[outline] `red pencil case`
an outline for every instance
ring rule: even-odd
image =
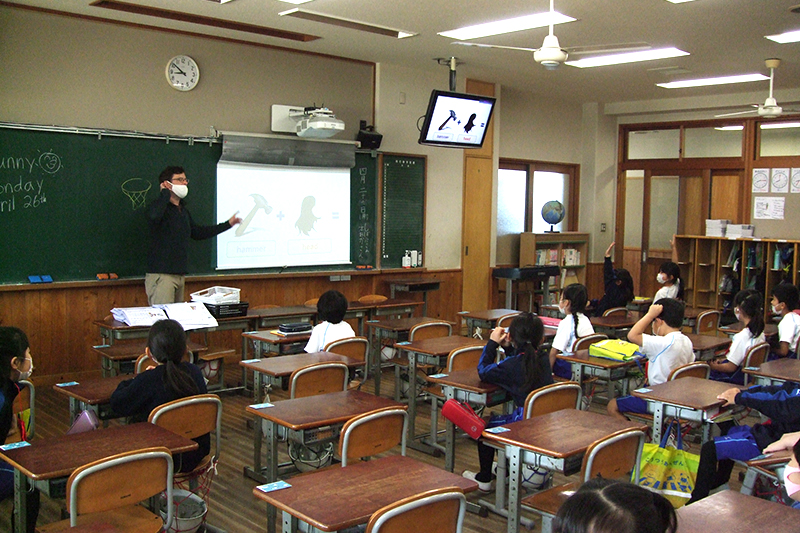
[[[472,438],[477,440],[481,435],[486,426],[486,421],[477,415],[469,405],[458,401],[454,399],[449,399],[444,404],[442,410],[442,415],[464,431]]]

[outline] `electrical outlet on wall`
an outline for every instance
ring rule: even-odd
[[[600,232],[606,232],[607,230],[607,224],[605,223],[601,223],[600,226]]]

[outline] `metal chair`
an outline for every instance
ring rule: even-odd
[[[572,382],[555,383],[532,391],[527,397],[524,406],[524,418],[527,419],[561,410],[566,409],[580,409],[582,390],[580,384]]]
[[[362,414],[349,420],[342,428],[339,440],[338,452],[341,458],[341,466],[346,467],[348,463],[358,459],[375,455],[394,448],[399,442],[401,446],[401,455],[406,456],[406,439],[408,420],[408,415],[405,408],[389,407]]]
[[[609,479],[626,478],[638,480],[641,455],[645,438],[644,432],[638,429],[624,429],[616,432],[591,444],[588,448],[584,456],[580,473],[580,482],[573,482],[536,493],[522,500],[523,504],[528,506],[536,513],[542,515],[542,533],[552,533],[552,521],[559,508],[574,491],[583,483],[598,476]],[[633,470],[633,478],[629,477]]]
[[[290,399],[299,398],[347,390],[349,371],[347,366],[343,363],[332,362],[328,363],[319,363],[305,366],[296,370],[289,376]]]
[[[408,336],[409,342],[449,336],[452,334],[452,324],[444,321],[431,321],[418,324],[410,328]],[[400,401],[401,374],[403,368],[407,368],[409,364],[407,358],[398,355],[389,361],[394,365],[395,371],[395,400]],[[425,365],[418,365],[418,370],[430,369],[432,367]],[[413,376],[409,376],[409,381],[416,378]]]
[[[702,379],[708,379],[710,375],[710,366],[703,362],[695,362],[680,366],[672,370],[669,375],[668,380],[669,381],[676,379],[688,377],[694,377]]]
[[[769,352],[770,348],[769,344],[765,342],[753,346],[748,349],[742,364],[742,368],[753,367],[758,367],[763,364]],[[750,386],[750,374],[744,373],[744,386]]]
[[[499,318],[496,323],[496,327],[509,327],[511,323],[516,317],[520,315],[520,313],[510,313]]]
[[[324,346],[323,351],[346,356],[364,363],[364,365],[356,372],[361,374],[361,378],[358,378],[349,383],[349,388],[359,389],[368,378],[368,370],[367,360],[369,352],[369,342],[367,338],[363,337],[352,337],[333,341]]]
[[[65,530],[79,525],[94,524],[113,524],[116,531],[136,533],[154,533],[169,530],[174,518],[173,489],[173,461],[169,450],[164,447],[153,447],[114,455],[77,468],[70,476],[67,482],[67,503],[70,519],[36,528],[43,533]],[[166,491],[166,521],[137,503]]]
[[[695,326],[695,333],[700,334],[716,332],[718,330],[721,314],[719,310],[707,310],[698,314]]]
[[[404,533],[423,530],[427,533],[462,533],[467,500],[462,491],[454,487],[431,490],[406,498],[376,511],[372,516],[367,524],[366,533]]]
[[[614,308],[610,308],[603,312],[603,317],[610,317],[615,316],[626,317],[628,312],[627,307],[616,307]]]
[[[573,345],[573,352],[584,349],[588,349],[590,345],[608,339],[607,335],[599,333],[589,335],[576,339]]]
[[[19,392],[12,405],[12,413],[22,420],[25,431],[18,434],[20,440],[30,441],[34,437],[35,429],[35,387],[31,381],[22,380],[17,383],[20,387]],[[4,443],[9,444],[14,441],[7,439]]]
[[[151,369],[156,367],[157,365],[145,352],[137,357],[135,364],[135,374],[140,374],[147,370]]]

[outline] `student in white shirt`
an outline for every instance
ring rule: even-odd
[[[593,334],[594,330],[589,318],[584,313],[588,300],[588,292],[584,285],[575,283],[568,286],[563,290],[558,310],[566,316],[559,324],[549,355],[550,363],[553,373],[557,376],[569,379],[571,375],[571,366],[568,362],[556,359],[557,354],[573,355],[572,346],[578,338]]]
[[[800,293],[795,285],[788,283],[782,283],[773,287],[772,294],[771,307],[772,313],[782,317],[778,327],[779,344],[768,357],[768,361],[786,357],[795,357],[795,352],[800,334],[800,315],[794,312],[800,302]]]
[[[741,369],[748,349],[758,344],[765,342],[763,312],[762,304],[763,300],[762,296],[757,290],[747,289],[737,293],[734,299],[734,312],[738,320],[743,323],[745,327],[733,337],[731,346],[724,358],[710,361],[711,372],[710,378],[714,380],[740,384],[744,384],[744,376]]]
[[[648,381],[651,386],[666,382],[672,370],[680,366],[693,362],[695,358],[691,341],[681,331],[684,313],[684,303],[674,299],[662,299],[655,302],[648,311],[633,327],[628,334],[628,340],[640,346],[640,352],[648,358]],[[647,413],[647,402],[632,395],[610,400],[606,408],[610,415],[625,419],[624,412]],[[653,336],[643,332],[652,325]]]
[[[683,283],[680,274],[680,268],[675,262],[665,262],[660,266],[656,281],[663,286],[656,293],[653,300],[655,302],[664,298],[671,298],[683,301],[684,297]]]
[[[310,353],[322,351],[325,346],[331,342],[342,339],[356,336],[352,327],[344,319],[348,306],[348,302],[345,296],[338,291],[329,290],[320,297],[317,303],[317,318],[319,322],[313,329],[309,340],[305,348],[306,352]]]

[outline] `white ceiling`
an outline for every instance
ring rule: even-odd
[[[583,69],[563,65],[556,71],[546,71],[526,52],[457,46],[436,33],[468,25],[549,10],[549,0],[317,0],[301,5],[302,9],[418,33],[414,38],[398,39],[277,15],[295,6],[275,0],[237,0],[221,5],[208,0],[124,0],[129,3],[315,35],[322,39],[304,43],[149,16],[131,14],[90,6],[92,0],[11,0],[15,3],[98,17],[169,28],[375,62],[396,64],[441,72],[444,88],[448,78],[447,67],[438,65],[432,58],[456,56],[459,62],[458,79],[471,78],[496,83],[567,102],[618,102],[763,91],[764,99],[768,90],[768,81],[728,86],[670,90],[654,86],[659,82],[757,72],[769,74],[763,63],[766,58],[777,57],[783,60],[776,74],[775,91],[800,88],[800,43],[778,45],[763,36],[800,28],[800,16],[788,10],[800,0],[701,0],[675,5],[664,0],[555,0],[555,9],[578,20],[554,27],[562,47],[569,47],[645,41],[655,47],[673,46],[689,52],[691,56],[633,64]],[[547,32],[547,27],[480,39],[480,43],[538,48]],[[669,70],[649,70],[668,67],[681,68],[683,73],[668,75]]]

